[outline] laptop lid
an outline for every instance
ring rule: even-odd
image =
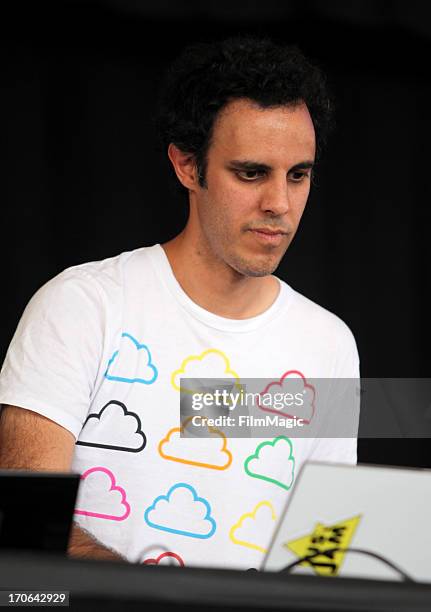
[[[0,470],[0,549],[23,549],[30,550],[66,552],[80,478],[79,474],[17,471],[7,470]]]
[[[343,576],[399,580],[401,575],[376,557],[356,552],[334,552],[334,548],[359,548],[381,556],[418,581],[431,581],[431,531],[430,527],[431,505],[431,470],[367,465],[352,466],[309,462],[304,465],[279,521],[261,568],[268,571],[278,571],[306,556],[315,556],[295,567],[292,571],[323,576]]]

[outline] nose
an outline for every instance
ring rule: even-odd
[[[281,177],[277,177],[270,181],[268,181],[262,194],[260,206],[262,211],[273,216],[280,216],[287,213],[290,209],[288,182],[285,174]]]

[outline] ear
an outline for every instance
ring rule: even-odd
[[[180,150],[177,146],[170,142],[168,149],[168,156],[172,164],[178,179],[184,187],[189,190],[194,191],[198,185],[198,181],[197,170],[194,156],[190,153],[186,153]]]

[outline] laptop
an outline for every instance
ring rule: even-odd
[[[282,570],[324,576],[356,577],[387,580],[411,579],[431,583],[431,470],[368,465],[352,466],[309,462],[304,465],[289,499],[281,515],[275,532],[260,569],[267,571],[278,571]]]
[[[80,478],[79,474],[17,471],[7,470],[0,470],[0,549],[27,550],[61,552],[66,552],[68,543]]]

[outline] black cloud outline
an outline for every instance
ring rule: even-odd
[[[147,442],[147,438],[141,428],[142,424],[138,415],[132,411],[128,411],[126,406],[122,402],[115,400],[111,400],[103,406],[99,413],[90,413],[85,421],[81,431],[83,431],[87,423],[91,418],[95,418],[100,421],[102,414],[106,408],[112,404],[120,406],[124,412],[124,416],[133,416],[136,418],[138,425],[136,432],[142,436],[143,442],[142,446],[137,449],[132,449],[132,448],[103,444],[88,442],[77,441],[76,444],[84,446],[102,448],[110,450],[116,450],[130,452],[141,452],[146,446]]]

